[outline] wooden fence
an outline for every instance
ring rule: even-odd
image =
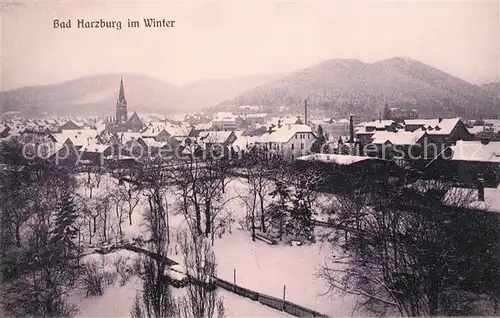
[[[215,277],[216,285],[226,290],[234,293],[238,295],[252,300],[274,309],[285,312],[296,317],[328,317],[328,316],[308,308],[296,304],[286,300],[262,294],[240,286],[219,278]],[[164,257],[142,248],[136,246],[132,244],[124,244],[115,246],[107,248],[96,249],[95,252],[102,254],[107,254],[120,249],[125,249],[144,254],[156,259],[164,261],[170,266],[179,264],[178,263],[168,258]]]
[[[286,300],[270,296],[247,289],[219,278],[218,277],[216,281],[218,286],[224,289],[234,293],[240,296],[245,297],[277,310],[285,312],[293,316],[298,317],[328,317],[328,316],[313,310],[296,304]]]

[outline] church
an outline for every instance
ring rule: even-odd
[[[144,126],[143,122],[141,120],[135,111],[128,119],[127,106],[127,102],[125,96],[123,82],[123,78],[121,78],[120,84],[120,88],[118,97],[116,105],[116,118],[108,118],[106,121],[106,131],[111,133],[124,132],[140,132]]]

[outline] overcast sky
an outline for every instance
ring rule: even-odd
[[[500,14],[498,1],[461,3],[457,2],[377,2],[373,1],[282,3],[269,1],[254,3],[247,1],[211,3],[125,2],[113,3],[51,2],[26,4],[4,8],[2,13],[2,88],[6,90],[23,86],[55,83],[70,79],[93,74],[134,72],[155,76],[176,85],[183,85],[189,82],[209,78],[232,77],[244,75],[293,71],[330,58],[353,58],[368,62],[399,56],[406,56],[431,65],[473,83],[482,83],[498,80],[500,71],[499,18]],[[76,24],[78,18],[89,20],[122,20],[122,30],[108,29],[77,29]],[[176,21],[174,28],[144,29],[142,19],[149,17]],[[53,19],[72,20],[72,29],[53,29]],[[127,19],[141,20],[141,28],[131,30],[125,26]]]

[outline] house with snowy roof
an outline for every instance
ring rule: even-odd
[[[393,131],[377,131],[372,135],[370,144],[376,147],[365,147],[367,152],[373,150],[373,154],[385,158],[397,158],[411,160],[432,160],[440,150],[437,148],[436,143],[431,136],[429,136],[425,130],[419,129],[412,132],[403,130]]]
[[[205,131],[200,133],[197,139],[197,143],[207,150],[211,150],[216,151],[220,154],[222,150],[226,155],[233,151],[232,144],[236,141],[237,137],[233,131]]]
[[[165,142],[169,140],[171,136],[170,135],[165,129],[166,128],[158,127],[149,127],[140,134],[142,134],[142,138],[153,139],[154,141],[161,142]]]
[[[78,161],[80,154],[78,148],[69,137],[63,142],[50,143],[48,147],[41,147],[39,151],[39,156],[43,159],[47,159],[57,164],[66,165],[75,165]]]
[[[472,140],[472,134],[468,130],[463,121],[459,118],[440,118],[436,119],[423,119],[405,120],[405,130],[411,132],[421,128],[426,131],[428,135],[433,137],[433,139],[436,143],[448,146],[453,145],[458,140]]]
[[[81,129],[83,130],[71,130],[63,131],[59,133],[54,133],[50,135],[50,138],[56,142],[56,143],[60,143],[64,142],[69,139],[74,146],[79,149],[89,143],[94,142],[97,138],[97,131],[95,130]]]
[[[92,142],[87,144],[80,148],[81,158],[82,162],[86,162],[89,164],[98,165],[102,165],[104,162],[104,158],[113,155],[113,146],[108,144],[99,144]]]
[[[302,155],[309,153],[312,145],[316,141],[317,137],[310,126],[301,124],[285,124],[275,128],[275,130],[271,129],[266,133],[261,136],[259,144],[268,154],[269,157],[287,157],[294,159]]]
[[[229,112],[220,112],[216,114],[215,115],[211,122],[212,126],[215,127],[220,130],[235,130],[237,127],[237,117],[233,114]]]
[[[83,125],[79,125],[75,123],[75,121],[70,119],[62,125],[60,127],[61,130],[79,130],[83,129]]]

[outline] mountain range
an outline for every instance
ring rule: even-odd
[[[212,79],[195,82],[182,87],[175,86],[153,77],[137,74],[123,74],[126,95],[129,110],[166,114],[198,110],[218,105],[215,109],[235,107],[239,105],[261,105],[273,110],[277,106],[286,106],[301,112],[305,98],[313,113],[317,111],[323,114],[346,114],[353,113],[371,117],[379,116],[385,104],[395,107],[409,107],[417,109],[422,117],[450,116],[471,117],[500,117],[500,82],[480,86],[472,84],[423,63],[407,58],[397,57],[373,63],[366,63],[353,59],[332,59],[292,73],[259,75],[225,79]],[[113,115],[119,87],[120,74],[106,74],[80,78],[52,85],[25,87],[0,93],[0,112],[19,111],[31,115],[46,113],[52,115]]]
[[[39,115],[45,113],[51,115],[69,115],[82,116],[113,115],[119,88],[120,78],[123,77],[125,93],[129,111],[150,112],[168,115],[172,113],[195,111],[213,106],[222,101],[233,97],[243,92],[280,76],[279,74],[245,76],[236,78],[222,79],[213,79],[195,82],[182,87],[175,86],[154,77],[137,74],[106,74],[79,78],[52,85],[34,86],[5,91],[0,93],[0,112],[15,111],[20,111],[28,115]]]
[[[234,98],[222,103],[224,105],[266,105],[272,107],[280,105],[295,107],[302,110],[306,98],[311,109],[329,113],[347,114],[352,113],[368,116],[378,116],[386,103],[391,107],[409,107],[417,109],[422,117],[449,116],[474,117],[491,116],[495,117],[500,116],[500,84],[496,83],[480,86],[472,84],[423,63],[407,58],[397,57],[373,63],[366,63],[353,59],[332,59],[298,71],[245,92]]]

